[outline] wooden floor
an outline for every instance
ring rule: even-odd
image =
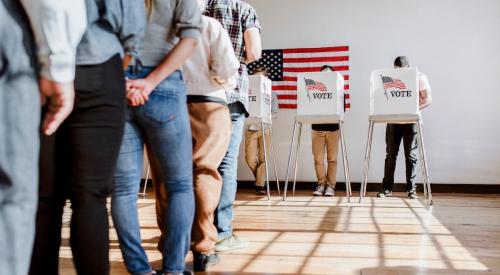
[[[235,207],[235,233],[251,241],[251,245],[246,249],[221,254],[221,263],[210,270],[212,274],[371,274],[500,274],[500,195],[483,195],[467,196],[456,194],[435,194],[435,205],[428,208],[423,200],[406,200],[401,192],[398,197],[382,199],[374,198],[372,194],[360,204],[356,201],[348,205],[345,198],[314,198],[304,191],[282,203],[276,195],[269,203],[266,198],[259,197],[248,191],[239,192]],[[155,220],[154,199],[139,199],[139,211],[143,244],[153,265],[158,268],[161,264],[161,256],[155,249],[158,233]],[[74,274],[68,240],[69,232],[68,227],[69,207],[65,213],[64,242],[61,253],[61,274]],[[127,274],[123,264],[114,229],[110,228],[112,274]],[[191,255],[186,259],[191,267]]]

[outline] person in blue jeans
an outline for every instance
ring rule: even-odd
[[[114,178],[114,188],[112,198],[112,215],[126,267],[131,274],[155,274],[150,265],[146,254],[141,244],[140,229],[137,213],[137,196],[143,165],[144,145],[147,145],[155,162],[159,164],[159,172],[165,189],[168,194],[165,215],[166,234],[163,245],[163,266],[159,274],[179,274],[185,271],[185,258],[190,248],[190,237],[194,214],[194,203],[191,129],[188,114],[186,89],[182,74],[178,69],[194,51],[201,31],[201,16],[196,0],[177,0],[167,1],[146,1],[149,18],[145,33],[138,50],[139,59],[127,70],[127,97],[130,105],[126,122],[123,142],[121,147]]]
[[[216,251],[220,252],[243,248],[249,244],[248,240],[233,234],[232,222],[234,217],[233,212],[233,204],[235,199],[237,187],[237,172],[239,149],[243,134],[244,128],[244,120],[247,115],[248,105],[248,94],[249,82],[248,77],[247,64],[257,60],[261,57],[262,53],[261,37],[260,33],[261,27],[255,9],[249,4],[243,1],[237,0],[208,0],[206,9],[204,14],[210,17],[217,19],[228,32],[237,58],[240,62],[239,75],[235,89],[227,92],[227,100],[232,123],[232,131],[229,148],[218,170],[222,177],[223,181],[220,200],[215,215],[214,223],[218,231],[218,240],[216,246]]]

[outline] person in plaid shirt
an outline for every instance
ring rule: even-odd
[[[236,56],[240,63],[239,74],[236,89],[227,92],[227,96],[232,124],[232,130],[230,143],[228,151],[219,167],[219,171],[223,179],[223,186],[220,201],[215,216],[215,225],[218,231],[218,241],[215,249],[219,252],[242,248],[248,245],[248,241],[240,237],[235,236],[232,231],[233,209],[233,204],[235,199],[237,186],[237,180],[236,182],[239,149],[242,138],[245,118],[248,114],[248,79],[247,64],[261,58],[262,50],[260,32],[261,29],[255,9],[247,3],[237,0],[208,0],[207,7],[205,14],[218,20],[229,34]]]

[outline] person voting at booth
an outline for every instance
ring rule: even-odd
[[[377,197],[388,197],[392,196],[392,191],[394,184],[394,175],[399,148],[402,139],[404,148],[406,167],[406,187],[407,197],[411,199],[416,199],[416,184],[417,146],[417,128],[415,123],[411,124],[387,124],[386,133],[386,155],[382,190],[377,195]],[[427,76],[418,71],[419,99],[419,108],[420,110],[432,104],[431,89]],[[398,56],[394,62],[395,69],[405,68],[409,68],[409,61],[407,57],[403,56]]]
[[[245,132],[245,159],[247,164],[255,178],[255,189],[257,194],[264,195],[266,194],[265,188],[265,161],[264,146],[262,137],[263,133],[259,125],[249,125]],[[277,94],[273,93],[271,99],[271,109],[272,119],[277,118],[278,106]],[[254,70],[254,75],[259,75],[267,77],[267,69],[264,67],[259,67]],[[268,151],[270,147],[270,131],[267,125],[264,134]]]
[[[314,196],[334,196],[336,183],[337,163],[337,159],[340,133],[338,124],[312,124],[312,130],[311,134],[312,140],[312,151],[314,159],[314,163],[317,180],[317,185],[313,193]],[[334,71],[331,66],[326,65],[321,68],[322,72]],[[328,164],[327,168],[325,170],[324,158],[325,160],[325,150]]]

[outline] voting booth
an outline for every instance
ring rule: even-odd
[[[344,114],[344,78],[339,72],[318,72],[316,73],[299,73],[297,77],[297,116],[316,116],[320,115],[329,116],[339,116]]]
[[[280,195],[280,189],[277,168],[275,153],[272,138],[272,85],[272,81],[263,75],[251,75],[249,78],[249,93],[248,97],[249,101],[249,116],[246,120],[246,125],[254,125],[261,128],[260,129],[264,132],[266,128],[269,128],[270,140],[270,144],[266,143],[265,135],[262,135],[262,141],[263,141],[265,165],[266,181],[266,187],[268,200],[270,200],[270,190],[268,166],[268,158],[267,149],[269,145],[270,147],[274,165],[278,195]]]
[[[372,72],[370,79],[370,110],[368,134],[364,165],[364,175],[361,183],[360,198],[360,203],[366,194],[367,182],[370,162],[374,123],[380,123],[411,124],[417,124],[417,138],[422,175],[423,184],[425,197],[429,205],[433,204],[428,168],[424,145],[422,130],[422,117],[419,108],[419,73],[417,69],[409,68],[407,69],[400,68],[392,69],[376,70]]]
[[[377,70],[371,73],[370,92],[370,115],[401,115],[420,114],[418,104],[419,100],[418,73],[416,69],[387,69],[385,70]]]
[[[285,189],[283,195],[283,200],[286,200],[286,196],[288,187],[288,178],[294,147],[296,132],[298,127],[298,134],[295,152],[295,164],[293,184],[293,194],[295,194],[295,189],[299,158],[300,143],[303,124],[315,124],[319,123],[330,124],[339,124],[340,132],[340,143],[344,168],[347,199],[349,203],[352,193],[350,183],[349,169],[343,128],[344,106],[344,78],[339,72],[329,72],[299,73],[297,76],[297,113],[294,124],[286,173]]]
[[[249,117],[254,118],[263,118],[267,120],[271,120],[271,102],[272,84],[271,80],[264,76],[258,75],[249,76],[249,97],[248,95],[249,103]]]

